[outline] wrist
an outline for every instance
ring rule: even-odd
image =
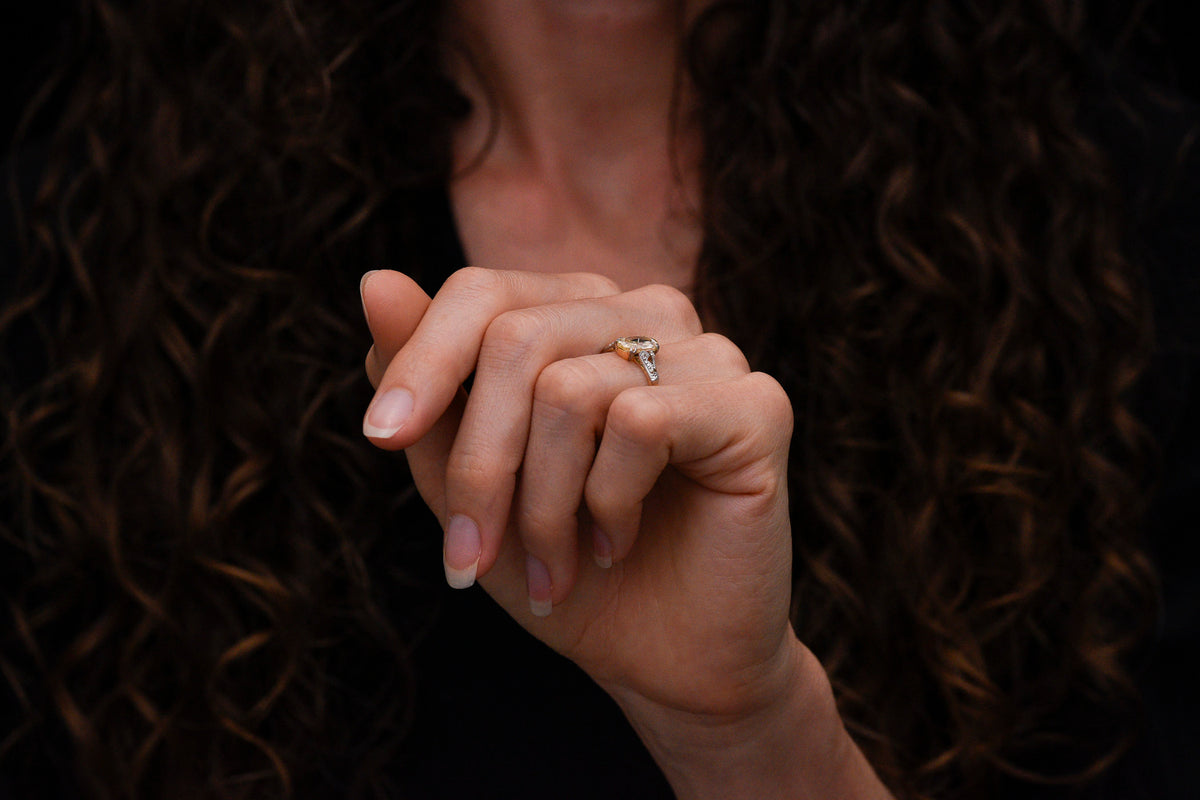
[[[763,671],[761,687],[747,687],[740,704],[715,703],[721,710],[704,713],[669,707],[609,689],[681,799],[730,798],[883,798],[890,797],[844,728],[827,676],[817,660],[789,631],[776,662]]]

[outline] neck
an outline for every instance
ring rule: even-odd
[[[487,149],[488,157],[533,169],[550,177],[593,167],[609,167],[633,151],[665,151],[671,129],[670,115],[677,88],[679,35],[684,4],[667,0],[454,0],[450,25],[467,57],[451,57],[451,69],[477,110],[460,131],[456,149],[465,162]]]

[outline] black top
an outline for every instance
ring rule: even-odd
[[[1092,123],[1123,175],[1129,196],[1150,199],[1132,204],[1136,221],[1130,250],[1148,269],[1155,306],[1158,348],[1140,388],[1138,411],[1163,449],[1163,481],[1149,521],[1151,553],[1162,577],[1165,610],[1152,658],[1141,677],[1148,710],[1146,731],[1130,754],[1085,795],[1097,798],[1192,800],[1200,795],[1200,594],[1200,550],[1192,504],[1200,495],[1200,274],[1195,260],[1200,252],[1200,156],[1179,164],[1175,158],[1197,115],[1188,109],[1171,111],[1149,106],[1142,109],[1149,123],[1142,130],[1101,113]],[[575,666],[529,636],[477,587],[457,592],[446,587],[436,623],[414,653],[418,680],[416,716],[406,755],[393,770],[401,798],[668,798],[671,789],[613,701]],[[439,262],[458,266],[465,263],[445,197],[439,192],[422,223],[431,253],[445,255]],[[47,789],[6,785],[0,775],[0,799],[53,796]],[[1013,797],[1061,796],[1061,790],[1014,787]],[[439,563],[424,568],[440,572]]]

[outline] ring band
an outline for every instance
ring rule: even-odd
[[[649,384],[654,385],[658,383],[659,376],[655,356],[659,349],[659,344],[655,339],[648,337],[636,336],[619,338],[607,345],[601,352],[614,352],[627,361],[634,361],[642,370],[646,377]]]

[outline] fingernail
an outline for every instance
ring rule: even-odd
[[[531,611],[536,617],[546,617],[552,612],[552,584],[548,569],[543,562],[531,554],[527,554],[527,582]]]
[[[369,328],[370,324],[369,315],[365,303],[364,291],[367,281],[370,276],[380,270],[370,270],[363,274],[363,275],[360,279],[359,290],[360,288],[360,301],[362,304],[362,311]]]
[[[453,515],[449,520],[446,532],[443,557],[446,579],[449,585],[456,589],[464,589],[470,587],[475,581],[481,550],[481,539],[477,525],[466,515]]]
[[[613,562],[613,546],[611,541],[607,535],[596,527],[593,532],[593,551],[594,559],[601,568],[607,569],[611,567]]]
[[[414,402],[412,394],[404,388],[391,389],[376,397],[369,408],[364,420],[363,431],[365,436],[373,438],[388,438],[397,432],[404,424],[412,413]]]

